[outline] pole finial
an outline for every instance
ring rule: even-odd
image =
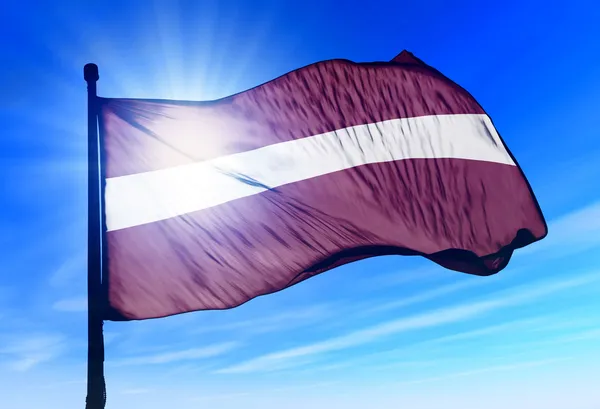
[[[84,66],[84,78],[86,82],[95,82],[99,80],[98,66],[97,65],[92,63],[89,63]]]

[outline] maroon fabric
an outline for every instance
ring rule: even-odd
[[[453,159],[415,159],[366,165],[282,186],[259,194],[175,218],[106,233],[107,253],[106,286],[109,307],[104,318],[112,320],[146,319],[197,310],[231,308],[260,295],[275,292],[337,266],[363,258],[385,254],[420,254],[450,269],[478,275],[494,274],[504,268],[514,249],[545,237],[547,229],[541,211],[519,167],[495,163]],[[321,62],[298,70],[246,92],[213,102],[197,102],[102,99],[100,116],[106,177],[122,176],[196,162],[352,126],[392,119],[441,114],[484,114],[477,102],[464,90],[408,53],[402,53],[390,63],[358,64],[343,60]]]
[[[392,119],[445,114],[484,114],[482,108],[467,92],[405,51],[389,63],[358,63],[342,60],[320,62],[292,72],[248,91],[213,102],[158,101],[126,99],[101,99],[101,118],[104,128],[104,147],[108,160],[106,164],[106,178],[167,168],[254,149],[276,143],[310,136],[352,126]],[[186,136],[182,128],[194,130],[192,137]]]
[[[110,319],[140,319],[163,316],[196,310],[232,308],[259,295],[274,292],[341,264],[367,257],[383,254],[421,254],[449,268],[480,275],[493,274],[506,265],[514,247],[525,245],[546,235],[545,223],[518,168],[514,166],[469,160],[445,159],[414,159],[366,165],[284,186],[263,193],[183,216],[108,233],[110,285],[109,300],[116,314]]]

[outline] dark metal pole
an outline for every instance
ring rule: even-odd
[[[104,362],[103,319],[101,312],[102,301],[101,254],[102,235],[100,201],[100,176],[99,153],[97,92],[96,83],[99,79],[98,68],[95,64],[85,64],[84,69],[84,78],[87,83],[88,101],[88,278],[88,353],[86,409],[103,409],[105,405],[105,389],[103,367]]]

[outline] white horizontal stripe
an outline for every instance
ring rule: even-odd
[[[366,164],[418,158],[447,158],[468,159],[514,165],[487,115],[463,115],[429,116],[390,120],[378,123],[350,127],[335,131],[263,147],[255,150],[223,156],[208,161],[137,174],[106,179],[106,220],[109,231],[122,229],[166,219],[212,207],[241,198],[257,194],[272,188]],[[258,184],[248,184],[245,180],[255,180]]]

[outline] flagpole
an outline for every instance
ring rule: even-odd
[[[103,321],[101,311],[102,302],[101,253],[102,233],[100,203],[100,175],[99,154],[97,90],[97,82],[99,78],[98,67],[94,64],[85,64],[84,69],[84,78],[87,84],[88,102],[88,278],[88,353],[86,409],[103,409],[105,405],[105,389],[103,368],[104,358]]]

